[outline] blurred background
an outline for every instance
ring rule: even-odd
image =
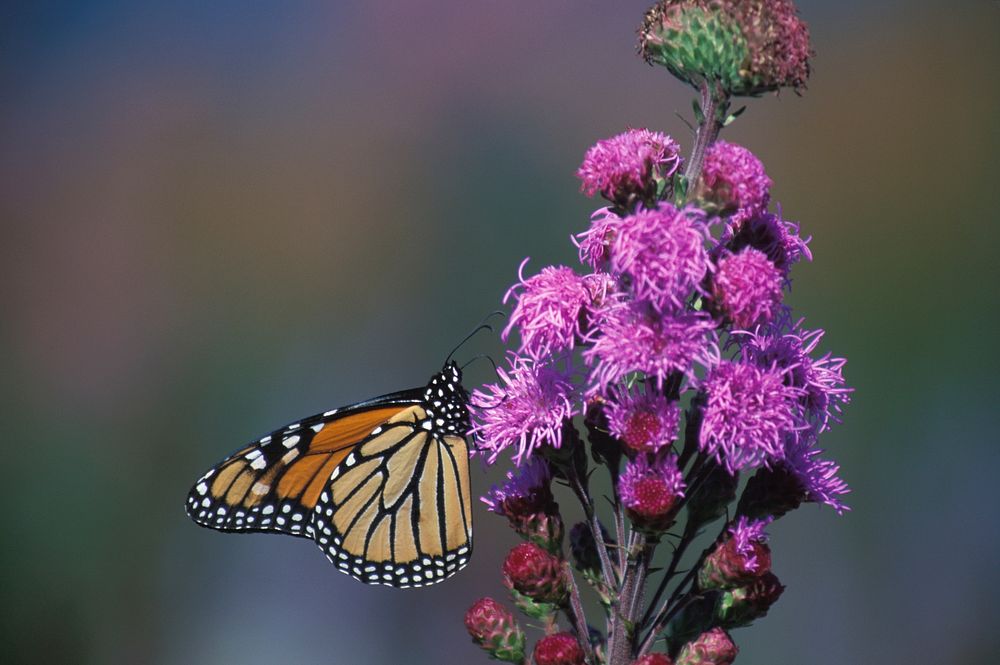
[[[320,3],[56,2],[7,3],[0,19],[0,213],[2,228],[2,346],[4,544],[0,553],[0,661],[7,663],[486,663],[464,632],[461,615],[478,596],[502,593],[498,569],[514,538],[500,519],[479,510],[474,563],[451,582],[416,593],[365,587],[336,572],[305,540],[228,536],[196,528],[181,506],[193,479],[240,444],[294,418],[423,382],[456,343],[498,304],[524,256],[532,256],[528,270],[575,260],[569,234],[583,230],[596,203],[580,195],[574,172],[588,146],[629,126],[649,126],[691,142],[675,111],[690,116],[691,91],[634,55],[634,31],[648,2],[489,2],[368,0]],[[854,490],[846,517],[810,504],[773,526],[774,569],[788,588],[765,621],[734,633],[742,663],[996,663],[1000,658],[1000,512],[995,491],[998,454],[998,232],[1000,8],[996,2],[802,2],[817,53],[808,93],[759,99],[724,137],[746,144],[764,160],[786,217],[801,221],[816,260],[797,267],[792,301],[810,325],[828,330],[823,348],[846,356],[856,401],[824,443]],[[497,341],[482,336],[461,353],[498,352]],[[475,468],[474,489],[481,494],[498,475]],[[482,363],[467,378],[473,387],[490,377]]]

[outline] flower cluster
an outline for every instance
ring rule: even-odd
[[[772,183],[760,159],[744,146],[715,140],[730,96],[801,85],[808,74],[808,33],[788,0],[661,0],[647,16],[642,31],[642,54],[702,89],[698,128],[691,156],[682,161],[678,142],[665,134],[633,129],[593,145],[578,171],[585,194],[600,194],[612,204],[593,213],[588,229],[575,236],[580,266],[548,266],[527,277],[522,266],[504,301],[513,308],[502,338],[512,344],[496,382],[472,392],[473,449],[491,464],[508,454],[517,467],[482,500],[524,540],[507,554],[502,572],[516,608],[541,622],[547,634],[532,651],[535,663],[679,664],[732,663],[738,651],[728,632],[762,618],[785,589],[771,570],[772,554],[763,529],[805,502],[824,504],[843,514],[847,488],[836,463],[824,458],[817,439],[840,420],[852,394],[842,375],[846,360],[818,350],[824,331],[806,329],[785,301],[794,265],[811,257],[808,241],[771,200]],[[476,642],[500,660],[525,651],[516,622],[491,605],[488,617],[468,628]],[[563,521],[552,490],[555,484],[568,486],[588,519],[572,527],[566,552]],[[574,567],[608,612],[606,632],[590,630],[580,600]],[[709,524],[726,516],[718,536],[694,562],[684,558],[688,547]],[[613,521],[602,522],[603,505],[592,496],[600,466],[606,468]],[[654,568],[666,568],[658,587],[644,595],[643,583]],[[671,542],[667,562],[653,563],[658,544]],[[568,618],[570,631],[558,629],[560,613]],[[666,652],[651,648],[666,637]]]

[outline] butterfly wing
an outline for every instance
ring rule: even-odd
[[[420,400],[420,389],[388,395],[359,404],[322,413],[281,428],[237,451],[206,472],[189,492],[186,503],[187,514],[199,525],[227,532],[273,532],[312,538],[311,516],[318,499],[334,470],[374,429]]]
[[[441,428],[423,405],[415,405],[393,417],[348,455],[334,471],[328,487],[316,504],[313,524],[316,542],[340,570],[363,582],[404,588],[424,586],[442,581],[465,566],[471,553],[472,520],[467,445],[463,435]]]

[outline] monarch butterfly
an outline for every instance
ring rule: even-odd
[[[450,360],[424,387],[393,393],[312,416],[276,430],[236,452],[206,472],[188,493],[186,513],[199,525],[227,532],[270,532],[312,538],[339,570],[362,582],[404,588],[427,586],[446,579],[467,565],[472,550],[472,522],[466,434],[469,428],[468,395],[461,383],[461,369]]]

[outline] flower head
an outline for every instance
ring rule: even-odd
[[[717,627],[702,634],[692,641],[684,645],[680,652],[676,661],[676,665],[732,665],[738,653],[738,649],[726,631],[721,628]]]
[[[679,144],[667,135],[645,129],[630,129],[609,139],[599,141],[587,151],[584,160],[576,174],[582,181],[581,189],[589,196],[600,193],[607,199],[627,209],[636,199],[650,200],[656,196],[657,179],[670,178],[680,165]]]
[[[619,387],[612,390],[612,396],[605,408],[610,432],[634,452],[649,452],[654,453],[671,444],[677,438],[680,418],[680,409],[676,402],[668,399],[663,395],[651,390],[642,393]]]
[[[719,140],[712,144],[706,153],[703,169],[697,191],[699,198],[712,202],[724,210],[736,211],[738,220],[766,211],[770,198],[770,189],[773,183],[767,175],[761,162],[751,151],[739,145]]]
[[[678,209],[667,203],[661,203],[657,208],[642,209],[622,219],[618,225],[611,247],[612,272],[625,278],[634,297],[649,302],[659,311],[681,309],[712,267],[705,244],[710,237],[704,212],[691,208]]]
[[[738,328],[745,329],[771,322],[781,310],[783,275],[762,251],[748,247],[736,254],[726,254],[719,261],[718,267],[712,278],[712,299],[714,307]]]
[[[537,642],[534,649],[534,658],[536,665],[582,665],[585,661],[585,654],[576,637],[568,632],[561,632],[550,635],[546,635]]]
[[[550,488],[551,474],[546,460],[535,457],[520,468],[520,472],[508,471],[506,481],[500,486],[495,486],[481,499],[491,512],[507,517],[510,526],[524,538],[551,551],[558,551],[563,537],[563,526],[560,514]]]
[[[547,445],[557,448],[561,446],[563,421],[578,413],[571,399],[573,387],[568,375],[551,366],[512,356],[509,370],[497,369],[502,382],[485,386],[485,392],[475,391],[470,400],[470,409],[474,422],[471,432],[477,437],[477,449],[488,455],[488,462],[493,463],[501,451],[512,446],[516,448],[514,459],[518,465],[540,446]]]
[[[488,652],[492,657],[502,661],[520,663],[524,657],[525,636],[512,613],[491,597],[485,597],[480,599],[470,607],[465,616],[465,625],[474,642]]]
[[[771,518],[752,520],[742,515],[728,530],[728,536],[704,561],[698,575],[698,584],[700,589],[726,589],[739,587],[749,583],[770,571],[771,561],[770,550],[766,544],[766,534],[763,529],[770,523]]]
[[[581,277],[568,267],[558,266],[547,266],[539,274],[526,279],[519,274],[519,282],[508,291],[504,299],[505,304],[512,296],[517,301],[508,323],[501,336],[505,342],[513,329],[517,327],[521,338],[520,352],[530,358],[536,360],[561,351],[572,349],[576,340],[580,338],[595,307],[600,305],[606,297],[610,279],[597,275]]]
[[[785,435],[801,427],[795,417],[795,404],[801,392],[785,383],[785,373],[777,368],[764,368],[748,363],[723,360],[708,373],[703,385],[706,397],[700,434],[699,446],[702,451],[712,456],[732,473],[742,468],[758,466],[783,457]]]
[[[672,373],[691,374],[695,360],[702,357],[714,339],[715,324],[707,314],[700,312],[686,312],[660,315],[650,311],[643,303],[624,303],[605,311],[591,338],[593,345],[584,352],[584,359],[593,366],[591,377],[595,390],[600,390],[633,372],[642,372],[655,380],[659,388]]]
[[[765,367],[775,366],[785,370],[788,383],[802,391],[800,399],[807,417],[820,433],[828,428],[831,421],[839,422],[843,407],[848,404],[853,390],[847,386],[842,372],[847,360],[843,358],[833,357],[828,353],[816,358],[811,357],[825,332],[820,329],[810,331],[803,328],[801,319],[785,334],[757,332],[743,332],[738,337],[744,357],[748,360]]]
[[[741,27],[747,42],[749,57],[744,76],[746,91],[755,94],[784,87],[791,87],[800,90],[804,88],[810,72],[809,60],[812,54],[808,28],[798,15],[798,10],[792,0],[726,0],[726,4],[735,20]]]
[[[513,548],[508,554],[502,566],[505,582],[508,587],[537,602],[550,603],[560,603],[566,597],[567,589],[566,581],[561,561],[541,547],[531,543],[521,543]]]
[[[671,523],[678,500],[684,496],[684,484],[683,475],[678,467],[676,456],[660,454],[651,464],[645,455],[640,455],[626,464],[625,470],[618,482],[618,494],[630,517],[637,526],[651,530],[664,530]]]
[[[591,215],[590,226],[588,230],[573,237],[573,241],[578,247],[580,262],[596,270],[603,270],[608,264],[610,260],[610,247],[615,235],[615,232],[622,219],[608,208],[601,208]]]
[[[720,248],[724,247],[734,254],[746,247],[751,247],[764,253],[786,278],[792,266],[804,257],[808,260],[813,259],[807,245],[810,239],[804,239],[799,236],[797,224],[782,219],[776,214],[762,212],[746,219],[734,218],[727,226],[720,240]]]
[[[831,460],[819,459],[823,451],[814,447],[814,442],[810,437],[804,436],[790,437],[786,445],[783,466],[799,483],[807,501],[824,504],[833,508],[839,515],[851,509],[838,498],[851,492],[847,483],[837,476],[840,466]]]

